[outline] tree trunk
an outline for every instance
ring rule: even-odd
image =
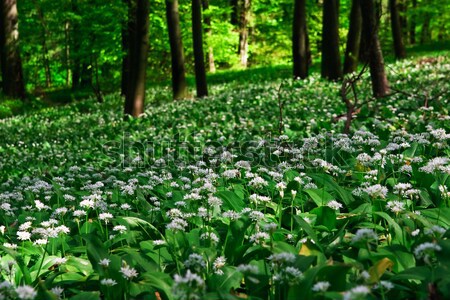
[[[377,98],[384,97],[390,93],[389,85],[384,68],[384,61],[378,36],[378,28],[379,24],[376,13],[375,0],[364,0],[361,2],[361,6],[363,21],[363,34],[366,38],[367,43],[366,48],[362,50],[366,52],[369,59],[369,63],[373,94]]]
[[[72,26],[72,52],[71,50],[72,58],[72,89],[74,90],[80,88],[80,82],[82,70],[81,61],[81,35],[80,30],[81,32],[81,26],[79,21],[75,19]],[[71,0],[72,9],[72,13],[78,16],[79,12],[77,0]]]
[[[362,19],[360,1],[362,0],[353,0],[352,3],[350,15],[350,19],[349,32],[348,32],[346,48],[344,63],[344,68],[343,70],[344,74],[348,74],[357,71],[360,48],[362,28]]]
[[[430,25],[431,17],[430,13],[426,12],[424,17],[424,21],[422,27],[420,40],[420,44],[424,44],[428,42],[429,42],[431,34],[430,31]]]
[[[146,70],[148,58],[149,42],[149,16],[150,4],[149,0],[133,0],[131,7],[134,13],[133,15],[135,19],[135,30],[134,34],[130,36],[130,56],[129,82],[125,102],[125,113],[134,117],[137,117],[144,112],[145,90],[146,76]]]
[[[309,63],[308,52],[307,32],[306,11],[306,0],[295,0],[294,9],[292,41],[293,49],[292,47],[293,61],[293,73],[294,79],[298,78],[305,79],[308,75],[308,67]]]
[[[208,46],[208,60],[209,70],[211,73],[215,73],[216,69],[215,65],[214,58],[213,48],[209,45]],[[205,29],[204,30],[207,37],[210,41],[212,35],[211,26],[211,18],[209,15],[205,16],[204,15],[204,19]],[[203,12],[207,11],[207,15],[209,12],[209,0],[202,0]]]
[[[399,14],[400,26],[402,30],[402,34],[403,40],[406,44],[408,40],[408,29],[407,10],[407,4],[406,0],[398,0],[398,5],[397,3]]]
[[[395,57],[398,59],[402,59],[406,57],[406,52],[405,47],[403,42],[402,31],[398,7],[397,0],[389,0],[389,5],[391,17],[391,25],[393,37],[394,45],[394,49]]]
[[[124,18],[124,22],[122,24],[121,36],[122,40],[122,62],[121,85],[121,95],[126,97],[128,89],[129,75],[130,61],[129,63],[130,57],[129,52],[130,42],[129,38],[130,36],[130,32],[134,30],[134,25],[132,16],[130,16],[131,11],[130,4],[131,6],[130,0],[122,0],[123,4],[127,7],[127,18]]]
[[[197,97],[201,98],[208,95],[204,55],[203,46],[203,39],[202,16],[202,7],[201,0],[192,0],[192,25],[194,56]]]
[[[415,44],[416,42],[416,20],[417,14],[416,10],[417,6],[417,0],[412,0],[413,12],[411,16],[410,26],[409,35],[410,40],[410,44]]]
[[[68,87],[70,83],[71,73],[70,53],[70,23],[67,19],[64,24],[65,47],[65,52],[64,63],[66,70],[66,86]]]
[[[188,93],[185,72],[184,52],[183,49],[180,25],[178,7],[178,0],[166,0],[166,13],[171,53],[172,69],[172,76],[173,98],[178,99],[187,97]]]
[[[50,87],[52,83],[51,73],[49,60],[48,55],[47,38],[48,32],[44,14],[41,7],[39,5],[36,0],[33,0],[34,5],[36,9],[38,17],[40,22],[41,28],[41,35],[42,57],[42,62],[43,64],[46,81],[46,87]]]
[[[342,78],[342,73],[339,49],[339,0],[324,0],[323,11],[322,45],[321,77],[331,80],[337,80]]]
[[[238,15],[238,0],[230,0],[231,12],[230,19],[230,23],[233,25],[237,25],[239,24]]]
[[[240,59],[240,65],[244,68],[246,68],[248,64],[248,46],[249,32],[248,25],[249,21],[251,4],[251,0],[238,0],[239,24],[239,46],[238,50]]]
[[[25,89],[24,85],[22,65],[18,46],[19,42],[18,15],[16,0],[4,0],[0,2],[0,54],[2,77],[2,84],[3,92],[7,97],[25,99]]]

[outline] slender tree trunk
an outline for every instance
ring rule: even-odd
[[[19,45],[18,14],[16,0],[2,0],[0,3],[0,57],[2,76],[2,84],[3,92],[7,97],[25,99],[25,91],[22,66],[19,50]]]
[[[306,18],[306,0],[295,0],[294,9],[292,41],[293,49],[292,47],[293,55],[293,75],[295,79],[298,78],[305,79],[308,75],[308,68],[309,64],[308,51],[307,25]]]
[[[331,80],[337,80],[342,78],[342,73],[339,49],[339,0],[324,0],[323,11],[322,47],[321,77]]]
[[[422,27],[420,39],[420,44],[424,44],[428,42],[429,42],[431,34],[430,31],[430,25],[431,17],[430,13],[426,12],[424,17],[424,21]]]
[[[240,63],[243,68],[246,68],[248,64],[248,47],[249,31],[248,27],[250,15],[251,4],[251,0],[238,0],[239,14],[239,46],[238,50],[240,59]]]
[[[417,0],[412,0],[413,12],[411,16],[410,27],[409,32],[410,44],[415,44],[416,42],[416,20],[417,14],[416,10],[417,6]]]
[[[230,0],[231,12],[230,19],[230,23],[233,25],[237,25],[239,24],[238,15],[238,9],[239,11],[238,4],[238,0]]]
[[[364,0],[361,2],[361,6],[363,21],[363,34],[366,38],[367,46],[364,50],[368,53],[370,72],[372,84],[373,95],[377,98],[386,96],[390,93],[389,84],[385,72],[384,65],[384,61],[378,36],[378,31],[379,23],[376,12],[375,1],[373,0]]]
[[[72,63],[71,61],[72,69],[72,89],[78,89],[80,86],[81,75],[82,71],[81,54],[80,55],[81,49],[81,39],[82,37],[80,32],[81,26],[79,20],[73,20],[71,39],[72,37]],[[78,0],[71,0],[72,8],[72,13],[78,16],[79,12],[78,5]]]
[[[130,37],[130,33],[135,27],[132,22],[134,21],[130,13],[131,12],[130,5],[131,5],[130,0],[121,0],[127,8],[127,17],[123,20],[121,33],[122,41],[122,62],[121,85],[121,95],[126,96],[127,94],[129,78],[130,58],[129,51],[130,42],[129,37]]]
[[[357,71],[360,48],[362,28],[362,19],[360,1],[362,0],[353,0],[352,3],[350,15],[350,19],[349,32],[348,32],[346,48],[344,63],[344,68],[343,70],[344,74],[348,74]]]
[[[215,65],[213,48],[209,45],[209,41],[208,42],[208,60],[209,70],[211,73],[215,73],[216,69]],[[211,18],[209,15],[204,16],[204,21],[205,27],[204,31],[207,37],[207,39],[210,40],[212,36],[211,23]],[[207,11],[207,14],[209,14],[209,0],[202,0],[203,12]]]
[[[391,16],[391,25],[393,37],[395,57],[398,59],[402,59],[406,57],[406,50],[403,42],[402,31],[398,7],[397,0],[389,0],[389,5]]]
[[[65,52],[64,63],[63,63],[66,69],[66,86],[68,87],[70,83],[71,73],[70,53],[70,23],[67,19],[64,24],[65,47]]]
[[[84,57],[82,65],[81,74],[80,88],[86,88],[92,86],[92,76],[93,72],[92,67],[92,55],[88,56],[90,57]]]
[[[402,32],[402,33],[403,40],[406,44],[408,40],[408,29],[407,10],[407,4],[406,0],[398,0],[398,5],[397,3],[399,13],[400,25]]]
[[[132,6],[131,6],[135,14],[135,33],[130,38],[130,46],[132,43],[134,47],[130,47],[130,59],[129,82],[125,102],[125,113],[134,117],[137,117],[142,114],[144,110],[145,93],[146,71],[148,58],[149,42],[149,16],[150,4],[149,0],[133,0]]]
[[[196,87],[197,93],[197,97],[201,98],[208,95],[204,55],[203,46],[203,39],[202,16],[202,7],[201,0],[192,0],[192,24],[193,42],[195,66]]]
[[[188,93],[185,72],[184,50],[183,49],[180,25],[178,7],[178,0],[166,0],[166,14],[168,26],[169,38],[171,51],[172,71],[173,98],[178,99],[187,97]]]
[[[46,79],[46,87],[50,87],[52,83],[50,64],[48,56],[47,37],[48,33],[47,26],[44,15],[42,9],[39,4],[36,0],[33,0],[33,2],[37,12],[38,18],[40,22],[41,28],[41,35],[42,57],[42,61],[44,69],[44,71]]]

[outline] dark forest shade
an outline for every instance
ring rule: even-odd
[[[366,57],[368,57],[369,63],[373,94],[376,98],[387,96],[390,91],[389,84],[385,72],[384,65],[384,61],[378,36],[378,27],[379,27],[375,4],[375,0],[364,0],[361,2],[361,6],[363,21],[363,34],[367,42],[363,50],[366,54]]]
[[[358,65],[360,46],[361,41],[362,25],[362,21],[361,8],[360,4],[361,0],[353,0],[351,8],[350,17],[349,31],[347,37],[346,49],[344,61],[344,67],[343,71],[345,75],[356,71]]]
[[[405,47],[403,41],[403,34],[400,20],[399,11],[397,0],[389,0],[389,5],[391,17],[391,26],[393,38],[394,46],[395,57],[398,59],[401,59],[406,57],[406,52]]]
[[[25,90],[23,76],[22,65],[18,46],[19,40],[18,16],[16,0],[2,0],[0,3],[0,60],[2,76],[2,87],[4,95],[14,98],[25,98]]]
[[[196,85],[197,97],[203,97],[208,95],[204,55],[203,46],[203,39],[202,16],[202,7],[201,0],[192,0],[192,27],[195,69]]]
[[[293,73],[294,78],[298,78],[305,79],[308,75],[308,66],[309,62],[308,53],[308,39],[307,34],[306,11],[306,0],[295,0],[294,9],[293,27],[292,36]]]
[[[166,14],[168,29],[171,54],[172,78],[173,98],[178,99],[187,97],[188,93],[185,72],[184,52],[182,42],[178,8],[178,0],[166,0]]]
[[[132,0],[130,7],[131,12],[130,17],[135,18],[133,23],[135,26],[135,30],[129,33],[129,80],[126,93],[125,106],[125,114],[126,114],[136,117],[143,113],[144,109],[145,93],[146,71],[148,57],[149,41],[149,14],[150,4],[149,0]]]
[[[321,72],[321,76],[330,80],[337,80],[342,78],[342,73],[339,48],[339,0],[324,0],[323,11],[322,43],[322,53]]]

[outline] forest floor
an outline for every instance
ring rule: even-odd
[[[293,299],[369,299],[450,299],[450,144],[450,53],[439,51],[386,65],[392,89],[391,95],[382,99],[373,99],[368,71],[354,84],[356,97],[348,96],[355,106],[349,134],[343,134],[346,110],[341,95],[342,83],[323,81],[316,71],[306,80],[292,81],[288,66],[211,75],[211,97],[173,102],[169,85],[148,86],[147,108],[140,118],[123,120],[123,98],[117,93],[110,93],[101,104],[90,98],[62,105],[36,108],[0,121],[0,294],[8,299],[70,299],[74,300],[125,299]]]

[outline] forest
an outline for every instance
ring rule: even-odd
[[[161,300],[402,299],[450,300],[450,18],[450,0],[0,0],[0,299],[43,300]]]

